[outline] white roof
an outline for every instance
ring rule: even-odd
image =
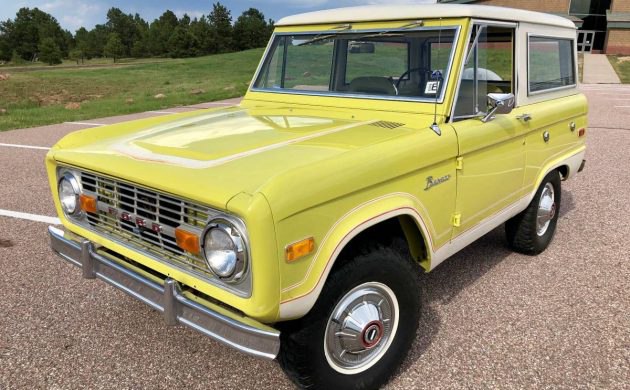
[[[519,21],[575,29],[574,23],[564,17],[538,12],[503,7],[479,5],[445,4],[398,5],[373,5],[331,9],[299,14],[283,18],[274,25],[279,26],[310,25],[319,24],[377,21],[424,19],[467,17],[475,18],[506,21]]]

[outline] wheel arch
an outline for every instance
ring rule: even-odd
[[[539,173],[529,199],[531,201],[543,180],[552,170],[558,170],[563,181],[567,180],[577,173],[584,157],[585,153],[585,146],[583,146],[578,149],[565,153],[549,162],[543,166]]]
[[[427,271],[430,267],[430,261],[433,247],[432,238],[433,229],[429,217],[419,200],[410,194],[397,193],[384,196],[365,203],[345,215],[333,226],[327,236],[320,245],[320,249],[313,260],[312,271],[303,278],[304,283],[283,289],[279,311],[279,320],[285,320],[298,318],[304,315],[313,307],[325,283],[334,267],[342,264],[343,259],[369,238],[387,232],[387,238],[393,238],[398,237],[403,239],[413,259]],[[398,227],[395,232],[388,231],[393,226]]]
[[[428,243],[425,236],[417,222],[410,214],[400,214],[379,222],[362,230],[345,245],[335,259],[331,272],[341,266],[355,255],[375,244],[385,246],[394,246],[408,252],[412,260],[424,269],[428,271],[429,267]]]

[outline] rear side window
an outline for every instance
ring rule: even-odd
[[[573,40],[569,39],[542,37],[530,36],[528,48],[528,60],[529,72],[528,89],[530,94],[537,93],[564,87],[576,86],[573,46]]]

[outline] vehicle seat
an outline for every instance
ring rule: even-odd
[[[384,95],[396,95],[396,90],[393,84],[388,78],[384,77],[374,77],[359,77],[352,80],[348,88],[348,92],[354,92],[375,94]]]

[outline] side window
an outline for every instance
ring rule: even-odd
[[[528,90],[530,94],[575,85],[575,69],[573,49],[573,40],[569,39],[554,38],[530,36],[528,42]]]
[[[455,111],[454,120],[460,120],[485,114],[487,110],[487,94],[492,93],[514,93],[514,29],[510,28],[481,25],[476,25],[471,38],[461,79]]]

